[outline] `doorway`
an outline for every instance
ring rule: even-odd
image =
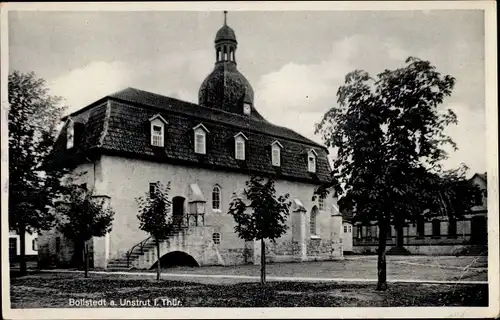
[[[173,220],[174,224],[181,225],[182,225],[183,219],[184,215],[185,216],[184,212],[185,198],[183,197],[177,196],[172,198],[172,206]]]

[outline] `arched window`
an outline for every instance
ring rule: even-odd
[[[311,212],[310,217],[310,235],[312,236],[316,236],[317,234],[317,222],[318,208],[315,206],[314,206]]]
[[[213,233],[212,239],[213,239],[214,244],[220,244],[221,240],[221,237],[220,233]]]
[[[216,185],[213,187],[212,194],[212,209],[216,210],[220,210],[221,208],[221,190],[220,186]]]

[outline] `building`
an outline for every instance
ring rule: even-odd
[[[486,254],[487,246],[486,248],[488,231],[487,224],[487,176],[485,172],[484,174],[475,174],[469,181],[479,187],[483,193],[482,205],[473,207],[469,212],[465,213],[461,219],[454,220],[447,217],[436,217],[430,221],[421,220],[414,224],[409,223],[403,230],[403,242],[404,248],[412,254],[451,255],[468,253],[473,254]],[[379,233],[378,226],[374,223],[370,225],[362,225],[355,222],[353,237],[353,252],[369,254],[370,253],[376,254],[379,240]],[[396,246],[396,233],[392,225],[391,229],[387,237],[387,251]],[[350,217],[344,216],[348,222]]]
[[[9,262],[15,262],[19,261],[20,251],[21,253],[20,236],[15,232],[10,231],[9,236]],[[38,246],[37,239],[37,235],[32,235],[26,232],[25,239],[25,258],[28,260],[35,260],[36,262],[37,256]]]
[[[215,36],[215,68],[201,84],[199,91],[199,103],[195,104],[156,94],[131,88],[110,94],[68,116],[54,149],[59,157],[76,165],[76,172],[84,173],[80,180],[97,197],[104,198],[115,211],[113,230],[103,238],[95,238],[91,241],[92,263],[97,268],[151,268],[157,260],[152,241],[147,234],[139,229],[138,206],[135,199],[154,187],[157,181],[164,183],[171,182],[172,214],[181,218],[185,228],[161,243],[162,263],[173,264],[182,260],[194,265],[224,265],[259,263],[260,251],[258,242],[244,242],[235,234],[233,217],[226,213],[233,193],[240,194],[251,175],[277,175],[276,190],[278,194],[289,193],[292,204],[288,221],[289,231],[274,244],[267,245],[269,261],[300,261],[342,258],[342,217],[336,208],[336,199],[332,197],[311,201],[313,193],[318,184],[327,180],[331,169],[327,157],[327,149],[287,128],[277,126],[264,119],[254,104],[254,93],[250,84],[237,68],[236,58],[237,42],[234,30],[225,22]],[[54,230],[39,236],[39,256],[42,265],[63,265],[69,263],[73,250],[71,243]]]

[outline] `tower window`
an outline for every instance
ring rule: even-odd
[[[215,185],[212,191],[212,209],[216,210],[220,210],[221,208],[221,190],[220,186],[216,185]]]

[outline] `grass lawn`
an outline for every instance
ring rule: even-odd
[[[137,299],[143,303],[149,302],[153,306],[155,299],[159,302],[157,307],[164,307],[162,298],[173,302],[180,301],[179,306],[186,307],[386,307],[411,306],[488,306],[488,285],[471,285],[389,284],[389,289],[384,292],[376,292],[374,283],[316,283],[294,282],[269,282],[266,289],[262,290],[257,282],[232,284],[206,284],[191,282],[164,280],[158,282],[148,277],[115,275],[103,275],[91,274],[91,278],[84,279],[82,274],[42,273],[11,279],[11,298],[12,308],[30,308],[71,307],[69,303],[70,299],[89,299],[106,301],[108,308],[112,299],[118,307],[121,299],[131,301]]]

